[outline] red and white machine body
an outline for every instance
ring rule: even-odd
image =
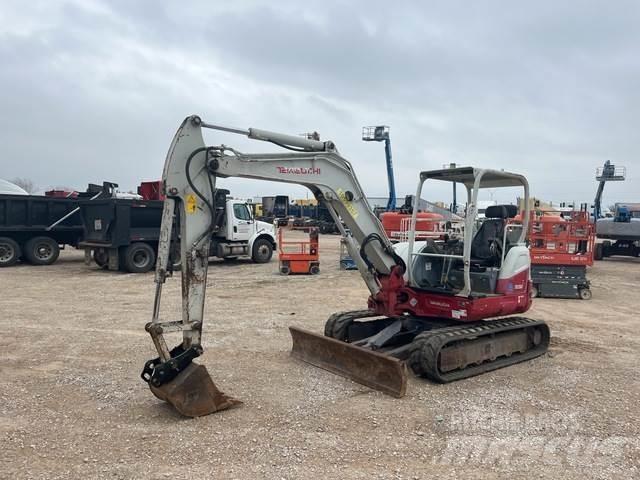
[[[524,190],[524,197],[528,199],[528,184],[522,176],[509,173],[469,168],[422,172],[416,198],[420,198],[423,185],[427,178],[462,183],[467,187],[469,208],[462,241],[455,240],[452,247],[448,241],[422,240],[417,229],[409,227],[409,241],[394,244],[394,250],[404,261],[407,267],[403,273],[394,271],[390,276],[381,278],[381,291],[370,297],[369,307],[381,314],[390,316],[406,314],[422,317],[446,318],[463,322],[526,312],[530,307],[530,268],[531,262],[528,248],[525,243],[525,233],[528,225],[515,225],[509,222],[517,214],[514,205],[489,207],[486,218],[481,224],[477,218],[477,196],[480,188],[489,188],[521,186]],[[485,222],[494,227],[496,235],[488,235],[487,240],[491,245],[483,245],[483,238],[478,238]],[[430,272],[440,268],[440,276],[427,279],[424,274],[425,269]],[[419,212],[411,215],[414,226],[419,220]],[[530,218],[527,210],[525,218]]]
[[[335,313],[326,322],[323,336],[291,326],[292,356],[399,397],[406,390],[406,367],[402,362],[406,359],[415,373],[442,382],[457,380],[539,356],[546,351],[549,340],[549,328],[542,322],[521,318],[495,319],[502,316],[525,312],[530,306],[529,254],[525,242],[529,219],[529,187],[524,176],[508,172],[465,167],[421,172],[415,199],[419,199],[426,180],[448,181],[464,186],[468,196],[463,238],[422,239],[418,230],[418,211],[413,211],[406,244],[393,246],[381,223],[372,210],[350,162],[338,153],[335,144],[257,129],[243,129],[207,123],[196,115],[183,120],[170,146],[163,173],[163,190],[166,194],[156,269],[156,291],[152,319],[146,326],[159,356],[146,362],[141,375],[155,395],[188,416],[206,415],[238,403],[218,390],[202,365],[191,362],[204,351],[201,343],[211,235],[219,230],[219,207],[216,203],[216,179],[235,177],[304,185],[328,208],[370,293],[367,309]],[[180,238],[182,321],[167,321],[159,315],[162,286],[170,272],[171,239]],[[509,227],[508,222],[517,213],[513,204],[488,207],[482,222],[478,220],[478,194],[481,189],[494,189],[503,187],[522,187],[525,208],[522,228]],[[224,144],[206,146],[201,129],[246,136],[251,139],[270,142],[288,150],[272,153],[244,153]],[[182,333],[182,342],[170,350],[164,335],[171,332]],[[481,324],[459,325],[480,320],[493,320]]]

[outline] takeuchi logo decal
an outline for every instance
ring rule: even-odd
[[[277,166],[278,173],[284,174],[305,175],[320,175],[320,168],[318,167],[304,168],[306,167],[285,167]]]

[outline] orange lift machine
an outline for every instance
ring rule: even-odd
[[[320,273],[319,262],[319,231],[318,227],[295,227],[291,225],[287,225],[278,227],[278,241],[279,265],[280,273],[284,275],[295,274],[310,274],[314,275]],[[308,239],[291,238],[286,240],[285,236],[285,232],[290,232],[290,237],[297,236],[294,232],[300,232],[308,235]]]
[[[532,296],[546,297],[591,299],[590,284],[586,275],[586,267],[593,265],[595,233],[586,204],[582,204],[581,209],[561,213],[551,212],[540,214],[534,213],[530,225],[529,238],[531,262]]]

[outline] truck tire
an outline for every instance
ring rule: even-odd
[[[131,243],[125,250],[123,262],[126,270],[131,273],[145,273],[149,271],[154,267],[156,256],[154,249],[149,244],[142,242]]]
[[[50,265],[54,263],[59,256],[60,250],[57,241],[49,237],[43,236],[33,238],[26,242],[24,249],[24,256],[28,262],[34,265]]]
[[[6,267],[14,265],[17,262],[21,255],[20,247],[17,242],[10,238],[6,237],[0,237],[0,267]]]
[[[256,263],[266,263],[270,261],[272,257],[273,251],[273,245],[268,239],[264,238],[259,238],[254,242],[252,252],[252,260]]]
[[[599,261],[603,259],[603,245],[600,243],[599,243],[595,245],[594,254],[594,259]]]
[[[108,268],[109,259],[109,255],[107,251],[104,249],[96,249],[93,253],[93,259],[96,264],[97,265],[102,268]]]

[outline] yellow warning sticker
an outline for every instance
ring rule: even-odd
[[[339,187],[336,191],[336,194],[337,192],[339,198],[352,217],[354,219],[358,217],[359,213],[355,206],[354,206],[350,200],[348,200],[346,195],[344,191],[340,188]]]
[[[196,212],[197,205],[196,198],[194,194],[190,194],[186,195],[186,212],[192,214]]]

